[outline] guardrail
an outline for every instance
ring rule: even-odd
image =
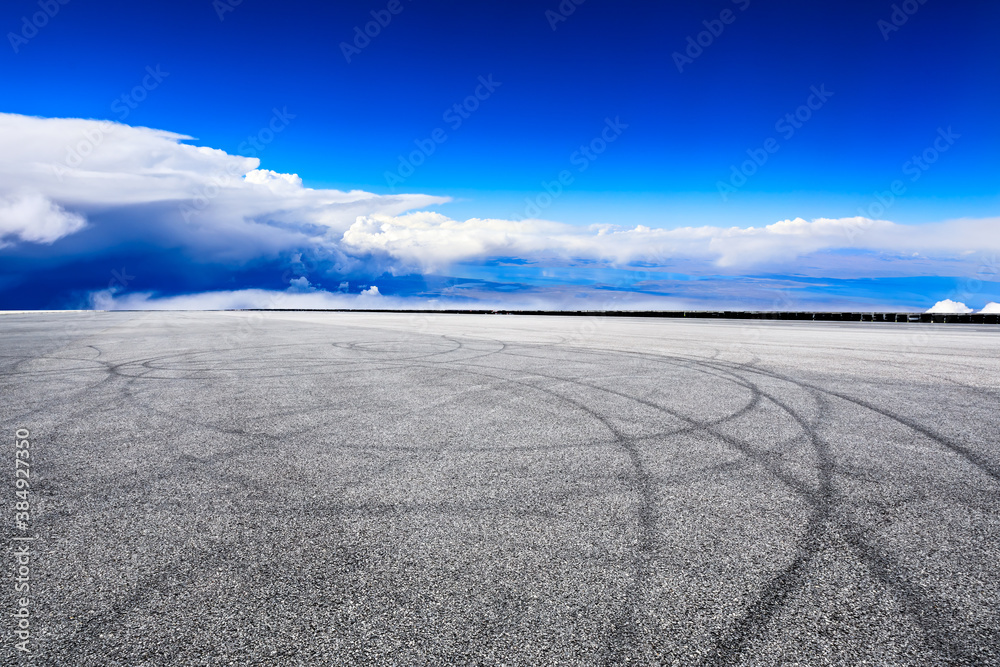
[[[442,310],[419,309],[241,309],[251,311],[300,312],[350,312],[424,314],[485,314],[508,315],[589,316],[665,318],[746,319],[805,321],[884,322],[897,323],[931,323],[1000,324],[1000,314],[991,313],[949,314],[873,312],[762,311],[626,311],[622,310],[602,311],[513,310],[446,309]]]

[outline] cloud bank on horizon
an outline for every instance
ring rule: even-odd
[[[913,292],[905,302],[896,294],[880,295],[878,281],[950,279],[937,287],[969,302],[998,299],[999,218],[949,220],[933,224],[905,225],[860,217],[780,220],[761,227],[686,226],[670,228],[602,224],[583,227],[550,220],[452,219],[428,208],[450,201],[447,197],[308,188],[299,176],[262,169],[259,160],[196,145],[190,136],[105,121],[0,115],[0,308],[89,307],[105,308],[376,307],[719,308],[821,308],[825,306],[923,310],[937,298]]]
[[[976,312],[974,309],[961,302],[957,302],[950,299],[945,299],[936,303],[929,309],[925,312],[935,314],[968,314]],[[1000,304],[994,302],[990,302],[977,312],[984,314],[995,314],[1000,313]]]

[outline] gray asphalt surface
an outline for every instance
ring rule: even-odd
[[[1000,326],[331,313],[66,313],[0,315],[0,375],[9,516],[14,515],[14,429],[29,428],[32,442],[32,662],[37,665],[329,664],[333,665],[744,664],[1000,665]],[[4,664],[17,664],[10,613],[4,609]],[[13,610],[13,561],[8,548],[5,605]],[[16,530],[6,521],[7,545]]]

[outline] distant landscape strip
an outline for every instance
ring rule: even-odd
[[[597,316],[620,317],[737,319],[781,320],[790,321],[839,321],[862,322],[1000,324],[1000,314],[992,313],[953,314],[900,312],[837,312],[791,311],[626,311],[622,310],[600,311],[518,310],[409,309],[405,310],[389,309],[230,309],[226,312],[270,311],[279,312],[351,312],[374,313],[429,314],[471,314],[557,316]]]
[[[831,312],[809,311],[627,311],[621,310],[603,311],[599,310],[577,311],[542,310],[443,309],[356,309],[249,308],[208,311],[179,309],[167,311],[157,311],[134,309],[123,309],[110,311],[94,310],[40,310],[0,311],[0,315],[76,312],[308,312],[430,314],[507,315],[556,316],[587,316],[664,318],[742,319],[796,321],[833,321],[856,322],[973,324],[1000,324],[1000,313],[942,314],[938,313],[890,312]]]

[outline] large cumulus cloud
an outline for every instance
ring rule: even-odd
[[[613,225],[594,225],[585,228],[543,220],[514,221],[491,219],[452,220],[438,213],[420,211],[398,216],[372,215],[359,217],[343,235],[341,247],[356,253],[382,253],[408,269],[438,270],[455,262],[495,256],[539,257],[599,260],[620,265],[636,262],[669,264],[681,261],[700,261],[712,264],[713,270],[786,269],[797,266],[802,258],[828,269],[835,264],[856,270],[860,259],[846,260],[843,255],[816,257],[817,253],[841,251],[868,253],[871,266],[887,253],[894,256],[900,276],[923,272],[927,264],[916,260],[932,257],[944,262],[1000,250],[1000,219],[967,220],[912,226],[858,217],[807,221],[798,217],[759,227],[685,227],[669,229],[640,226],[625,228]],[[908,268],[903,260],[914,261]]]
[[[54,202],[53,216],[64,209],[74,218],[55,228],[64,236],[80,231],[82,218],[114,229],[115,237],[160,237],[207,254],[218,253],[245,258],[296,247],[332,242],[362,214],[392,215],[448,200],[424,195],[379,195],[358,191],[346,192],[305,188],[298,177],[258,169],[259,159],[229,155],[222,151],[188,144],[192,138],[169,132],[102,121],[74,119],[47,119],[0,113],[0,196]],[[23,241],[37,240],[20,234]],[[56,240],[49,234],[44,241]]]
[[[107,277],[128,273],[119,263],[132,262],[132,272],[144,272],[144,292],[131,294],[132,304],[204,290],[230,295],[258,289],[284,295],[289,289],[299,303],[343,303],[344,291],[372,290],[374,280],[382,275],[445,274],[457,263],[485,262],[493,258],[512,258],[537,265],[564,266],[589,263],[607,267],[665,267],[678,272],[741,275],[782,272],[816,276],[961,275],[1000,251],[999,219],[961,220],[915,226],[862,218],[789,219],[758,227],[622,227],[613,223],[583,227],[545,220],[453,219],[427,208],[450,200],[421,194],[386,195],[305,187],[300,176],[263,169],[259,160],[201,146],[191,137],[166,131],[95,120],[40,118],[0,113],[0,299],[27,290],[90,295],[90,300],[114,306],[127,280]],[[306,275],[314,282],[306,296],[297,288]],[[341,286],[337,296],[324,296],[330,285]],[[237,304],[241,297],[221,299]]]

